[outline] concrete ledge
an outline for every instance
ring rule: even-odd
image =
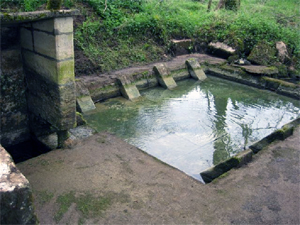
[[[0,13],[1,24],[4,25],[14,24],[19,23],[23,23],[40,20],[45,19],[61,17],[66,17],[75,16],[80,14],[79,10],[61,10],[55,11],[46,10],[42,11],[27,12],[11,13]]]
[[[200,174],[202,178],[205,183],[209,183],[213,181],[215,179],[228,171],[233,168],[237,167],[241,167],[241,166],[246,164],[252,160],[252,151],[249,149],[239,153],[235,156],[228,159],[204,171],[200,173]]]
[[[295,127],[299,125],[300,123],[300,117],[296,119],[285,125],[280,129],[273,132],[267,136],[249,147],[253,152],[255,154],[257,153],[274,141],[277,140],[283,140],[292,135]]]

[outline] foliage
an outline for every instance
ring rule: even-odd
[[[163,55],[167,51],[171,39],[191,38],[197,42],[206,43],[213,41],[222,41],[238,49],[240,55],[248,56],[253,48],[259,41],[263,40],[272,45],[277,41],[282,41],[286,43],[291,54],[296,58],[300,58],[300,15],[298,7],[298,0],[281,1],[275,0],[242,0],[239,10],[235,11],[222,9],[220,10],[207,12],[208,0],[197,1],[193,0],[107,0],[64,0],[64,6],[79,8],[86,20],[82,23],[76,25],[75,34],[75,45],[83,50],[86,56],[96,65],[100,65],[102,72],[141,63],[146,63],[162,59]],[[43,3],[43,1],[33,0],[13,0],[9,2],[18,2],[27,12],[37,7],[36,2]],[[214,0],[212,4],[212,9],[216,8],[218,1]],[[1,0],[4,2],[9,0]]]

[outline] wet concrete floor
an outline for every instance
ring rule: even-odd
[[[233,169],[222,177],[207,185],[200,182],[148,155],[135,147],[108,133],[100,133],[82,141],[70,149],[56,150],[16,165],[30,182],[33,188],[36,211],[41,224],[300,224],[300,164],[299,143],[300,127],[296,128],[295,134],[284,141],[275,142],[254,156],[252,162],[238,169]]]

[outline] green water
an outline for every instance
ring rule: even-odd
[[[169,90],[159,87],[141,92],[142,98],[136,102],[131,102],[121,97],[112,99],[96,105],[97,109],[92,114],[85,116],[90,125],[99,131],[108,131],[115,134],[131,144],[136,146],[154,156],[196,178],[200,179],[199,173],[204,170],[232,156],[246,148],[253,143],[261,139],[280,127],[299,116],[299,102],[270,92],[249,87],[213,77],[209,77],[205,82],[199,83],[189,79],[179,82],[176,90]]]

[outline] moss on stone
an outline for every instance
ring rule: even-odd
[[[270,44],[265,41],[261,41],[255,45],[247,59],[251,62],[255,64],[262,65],[266,65],[264,66],[270,65],[275,61],[276,57],[276,51],[275,47],[270,45]]]
[[[273,78],[267,77],[262,77],[262,79],[268,82],[269,82],[282,86],[290,88],[294,88],[294,89],[298,87],[299,87],[299,85],[292,83],[288,82]]]

